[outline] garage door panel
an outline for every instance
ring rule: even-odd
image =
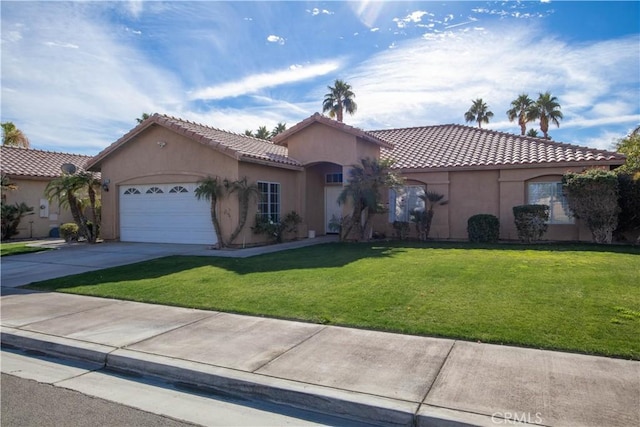
[[[124,186],[120,188],[120,241],[170,243],[216,244],[217,240],[210,217],[210,203],[205,200],[198,200],[192,191],[198,184],[156,184]],[[182,187],[190,192],[170,193],[171,188]]]

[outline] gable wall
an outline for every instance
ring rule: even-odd
[[[109,240],[119,238],[118,205],[119,186],[130,184],[173,183],[185,183],[196,182],[208,176],[237,180],[238,174],[238,161],[196,141],[191,140],[162,127],[154,125],[123,145],[103,160],[101,167],[102,180],[111,180],[108,192],[102,192],[102,238]],[[238,208],[225,206],[224,200],[220,208],[233,210]],[[158,142],[167,143],[164,147],[159,146]]]
[[[360,148],[355,136],[320,123],[314,123],[294,134],[287,139],[288,152],[290,157],[304,164],[308,164],[322,162],[328,162],[343,165],[350,165],[358,162],[361,157]],[[361,154],[370,154],[367,152]]]

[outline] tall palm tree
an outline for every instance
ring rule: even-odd
[[[536,137],[539,137],[537,130],[532,128],[527,131],[526,136],[538,138]]]
[[[489,108],[485,102],[480,98],[472,101],[472,105],[468,111],[464,115],[466,122],[477,122],[480,129],[482,123],[488,124],[490,119],[494,116],[493,112],[489,111]]]
[[[533,103],[528,112],[528,116],[533,120],[540,119],[540,128],[543,133],[543,137],[546,139],[551,139],[548,134],[549,124],[550,122],[555,124],[558,128],[560,124],[559,122],[563,117],[560,104],[557,101],[557,97],[550,95],[552,94],[548,91],[544,93],[539,93],[539,97],[534,104]]]
[[[511,107],[513,107],[506,112],[510,121],[518,120],[518,123],[521,129],[521,135],[524,136],[526,132],[526,124],[530,121],[530,117],[527,113],[533,103],[533,100],[529,98],[528,94],[522,93],[516,99],[511,102]]]
[[[336,117],[337,121],[342,122],[344,110],[352,116],[357,110],[357,105],[354,100],[355,96],[350,85],[343,81],[338,79],[336,79],[333,87],[329,86],[328,85],[329,93],[325,94],[325,97],[323,101],[323,112],[329,112],[330,117]]]
[[[236,193],[239,203],[239,209],[240,207],[238,225],[229,238],[229,243],[233,243],[244,227],[246,223],[250,203],[253,198],[258,199],[261,193],[257,184],[255,183],[249,183],[247,177],[233,182],[225,181],[225,186],[229,193]]]
[[[217,202],[224,197],[225,191],[223,183],[216,177],[210,176],[198,182],[199,186],[194,191],[195,195],[198,200],[204,199],[210,202],[210,214],[211,218],[217,238],[217,248],[220,249],[225,247],[225,243],[223,237],[217,213]]]
[[[267,128],[266,126],[260,126],[257,130],[255,134],[253,136],[257,138],[267,140],[270,138],[271,134]]]
[[[271,133],[271,139],[280,133],[284,132],[286,129],[286,123],[280,122],[275,126],[275,127]]]
[[[30,148],[30,141],[26,136],[21,130],[17,128],[13,122],[5,122],[1,124],[3,132],[3,145],[10,146],[14,146],[26,148]]]

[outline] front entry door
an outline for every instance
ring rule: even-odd
[[[339,185],[333,186],[325,186],[325,233],[337,233],[339,230],[332,230],[329,225],[333,217],[338,219],[342,218],[342,206],[338,204],[338,198],[342,191],[343,187]]]

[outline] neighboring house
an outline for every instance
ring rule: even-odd
[[[155,115],[141,123],[86,164],[87,170],[100,171],[108,191],[102,193],[102,238],[127,241],[214,244],[217,240],[210,218],[209,203],[194,196],[198,181],[208,176],[234,181],[245,177],[260,188],[262,199],[251,206],[246,227],[232,245],[264,243],[266,236],[252,234],[255,214],[277,221],[289,212],[295,211],[304,219],[298,230],[298,237],[306,237],[311,230],[320,235],[329,233],[331,217],[342,217],[344,208],[336,202],[352,165],[364,158],[390,158],[396,161],[395,167],[407,180],[405,188],[388,192],[389,215],[379,215],[374,224],[375,230],[391,237],[393,220],[407,220],[410,209],[422,207],[417,196],[428,189],[445,195],[448,204],[437,207],[431,234],[433,238],[466,239],[467,218],[478,213],[494,214],[501,220],[501,239],[517,239],[512,212],[512,206],[529,203],[542,203],[551,205],[552,218],[545,238],[551,240],[591,240],[589,231],[569,216],[559,183],[563,173],[595,167],[609,169],[624,164],[624,156],[617,153],[458,125],[435,126],[366,132],[316,113],[277,136],[271,142],[229,132],[167,116]],[[227,239],[237,224],[239,208],[237,199],[232,194],[219,202],[218,211],[223,234]]]
[[[24,202],[29,206],[34,208],[33,214],[23,217],[18,229],[19,234],[12,238],[42,238],[57,235],[59,225],[73,221],[69,210],[60,207],[57,201],[51,202],[44,195],[47,184],[53,179],[59,177],[62,173],[61,168],[63,164],[73,164],[81,171],[91,156],[45,151],[9,146],[0,146],[0,173],[8,177],[11,183],[17,186],[16,190],[6,192],[6,202],[11,204]]]

